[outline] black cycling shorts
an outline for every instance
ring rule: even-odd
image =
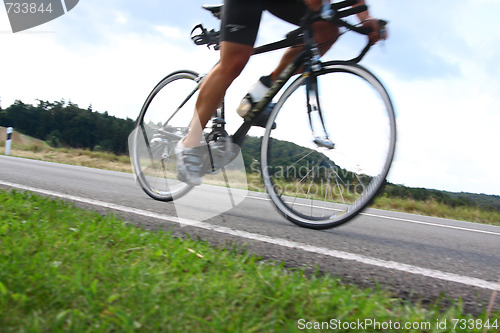
[[[303,0],[225,0],[224,2],[221,26],[221,40],[253,46],[256,40],[263,10],[267,10],[274,15],[288,22],[296,25],[300,25],[300,20],[306,12],[307,8]]]

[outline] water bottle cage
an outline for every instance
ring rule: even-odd
[[[207,45],[208,48],[213,47],[214,50],[220,50],[220,32],[213,29],[209,31],[205,28],[204,28],[202,24],[198,24],[192,29],[191,34],[191,38],[196,45]],[[199,29],[202,32],[195,31]]]

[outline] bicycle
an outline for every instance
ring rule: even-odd
[[[261,173],[265,188],[275,207],[290,221],[302,227],[321,229],[336,227],[350,220],[365,208],[376,196],[385,183],[394,155],[396,140],[396,124],[392,102],[382,83],[367,69],[358,64],[371,47],[369,42],[355,59],[320,62],[318,48],[312,37],[311,23],[320,20],[328,20],[349,31],[367,35],[369,31],[346,22],[345,17],[367,10],[366,6],[354,6],[357,0],[347,0],[331,4],[320,13],[307,13],[299,28],[289,33],[280,41],[255,48],[254,55],[292,46],[304,47],[302,51],[245,118],[242,124],[231,137],[225,130],[224,102],[212,119],[211,132],[205,135],[208,152],[205,163],[206,173],[221,169],[228,161],[217,164],[221,156],[231,155],[223,144],[230,141],[240,149],[249,130],[271,107],[261,145]],[[185,136],[193,112],[196,95],[204,76],[190,70],[181,70],[169,74],[157,84],[146,100],[137,119],[132,152],[133,170],[142,189],[155,200],[170,201],[181,197],[191,189],[190,185],[176,180],[174,148],[179,140]],[[192,30],[191,37],[196,45],[206,45],[217,50],[219,45],[219,31],[209,31],[200,24]],[[219,19],[222,5],[202,7]],[[299,76],[284,90],[275,105],[272,101],[294,75]],[[387,23],[380,19],[381,27]],[[293,126],[286,125],[293,120]],[[301,67],[302,73],[296,74]]]

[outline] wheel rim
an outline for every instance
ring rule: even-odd
[[[302,226],[321,229],[336,226],[346,222],[365,207],[375,196],[384,183],[393,158],[396,138],[394,113],[390,99],[380,82],[362,67],[342,64],[336,64],[323,71],[318,77],[320,102],[328,134],[335,145],[335,149],[321,148],[314,144],[307,115],[304,109],[306,105],[305,96],[304,78],[300,77],[287,89],[277,104],[270,118],[263,141],[262,154],[262,169],[265,186],[275,205],[290,220]],[[322,127],[317,113],[311,112],[312,120],[317,135]],[[275,131],[270,129],[273,120],[279,125]]]
[[[193,72],[178,72],[171,75],[162,80],[152,92],[145,103],[138,119],[134,135],[134,152],[133,161],[134,171],[141,186],[147,194],[157,200],[169,201],[181,196],[190,190],[190,186],[177,180],[176,161],[174,149],[180,139],[186,135],[198,93],[193,94],[186,102],[185,98],[199,85],[199,75]]]

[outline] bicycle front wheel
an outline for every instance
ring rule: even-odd
[[[396,137],[396,124],[392,103],[386,90],[377,78],[362,66],[338,62],[332,62],[325,65],[324,69],[314,74],[318,85],[307,98],[306,85],[307,76],[303,75],[296,79],[285,91],[276,105],[268,121],[262,144],[261,157],[262,174],[265,186],[275,206],[291,221],[301,226],[316,229],[324,229],[338,226],[348,221],[367,206],[383,186],[391,165],[395,149]],[[308,100],[314,102],[307,113]],[[277,123],[277,129],[271,130],[273,122]]]
[[[137,120],[135,130],[132,136],[131,158],[135,174],[142,189],[152,198],[162,201],[171,201],[187,193],[192,188],[187,184],[177,180],[176,163],[174,149],[177,144],[186,134],[195,109],[194,105],[196,101],[199,86],[202,78],[198,73],[190,71],[179,71],[170,74],[161,81],[157,85],[150,94],[144,104]]]

